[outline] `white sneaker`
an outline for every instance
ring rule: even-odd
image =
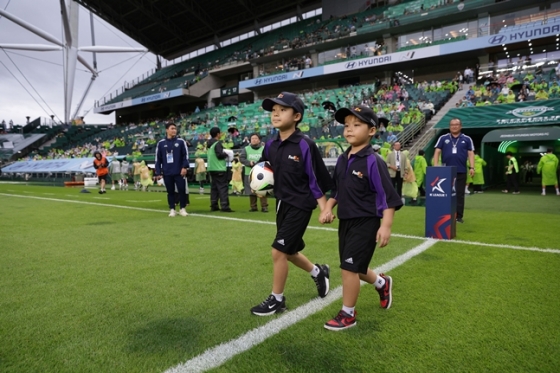
[[[544,192],[542,192],[541,195],[545,196],[547,194]]]
[[[111,190],[115,190],[115,186],[113,185],[111,188]]]
[[[185,209],[186,208],[182,208],[181,210],[180,208],[179,215],[184,216],[188,216],[188,214]],[[175,211],[174,209],[173,211]]]
[[[466,194],[471,194],[471,193],[468,188],[467,190],[466,188],[465,193]]]
[[[199,194],[204,194],[204,188],[199,188]]]
[[[174,217],[176,216],[176,212],[175,209],[171,209],[169,215],[169,217]]]

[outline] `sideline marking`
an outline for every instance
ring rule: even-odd
[[[0,193],[3,196],[36,199],[49,201],[73,203],[105,207],[109,207],[139,211],[163,213],[167,214],[169,210],[165,210],[137,207],[127,206],[104,203],[61,199],[35,196],[21,195],[16,194]],[[529,247],[511,245],[503,244],[485,243],[473,241],[455,240],[441,240],[437,242],[458,244],[462,244],[500,248],[541,252],[560,254],[560,249]],[[275,225],[275,222],[238,218],[208,214],[189,213],[190,216],[214,219],[219,219],[231,221],[244,222],[255,224]],[[422,240],[430,240],[430,238],[419,236],[400,234],[390,234],[394,237]],[[307,229],[337,232],[336,228],[316,226],[308,226]],[[102,197],[92,197],[95,198],[104,198]]]
[[[162,202],[162,200],[144,200],[146,201],[138,200],[124,200],[127,202],[134,202],[132,203],[141,202]]]
[[[174,373],[203,372],[210,369],[218,367],[237,355],[248,350],[285,329],[324,309],[332,303],[339,300],[342,296],[342,287],[340,286],[331,291],[326,298],[316,298],[305,304],[285,313],[281,316],[257,328],[251,330],[237,338],[221,344],[209,349],[184,363],[180,364],[165,371],[164,373]],[[386,263],[374,269],[375,273],[380,273],[389,271],[403,264],[409,260],[425,251],[440,241],[432,239],[427,239],[426,241],[415,247],[405,253],[398,256]],[[361,285],[366,284],[363,281]]]

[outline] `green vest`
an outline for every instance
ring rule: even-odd
[[[226,159],[218,159],[218,158],[216,154],[215,148],[218,141],[216,141],[210,148],[208,151],[207,156],[207,169],[209,172],[214,171],[221,172],[226,171]]]
[[[246,156],[247,160],[256,163],[260,160],[264,147],[261,146],[260,148],[256,149],[252,148],[250,145],[245,147]],[[246,166],[245,169],[245,175],[249,175],[251,170],[251,167]]]
[[[512,156],[509,160],[508,163],[508,169],[506,173],[508,174],[517,173],[519,172],[518,164],[516,158]]]

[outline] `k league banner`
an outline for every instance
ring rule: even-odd
[[[456,235],[456,211],[457,195],[455,186],[456,184],[456,167],[428,167],[426,177],[426,200],[425,223],[425,236],[438,239],[453,239]]]

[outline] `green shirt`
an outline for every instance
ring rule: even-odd
[[[219,172],[222,171],[226,171],[226,159],[218,159],[217,155],[216,154],[215,148],[218,143],[218,141],[216,141],[210,148],[207,154],[207,170],[210,171],[215,171]]]
[[[260,148],[256,149],[254,149],[251,145],[245,147],[246,157],[247,160],[256,163],[261,159],[263,150],[265,148],[261,146]],[[251,170],[251,167],[245,167],[245,175],[249,175]]]

